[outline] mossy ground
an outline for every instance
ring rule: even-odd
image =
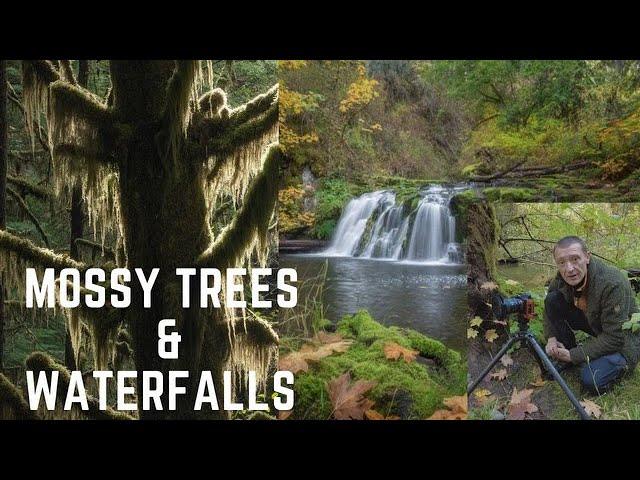
[[[343,337],[353,339],[354,343],[345,353],[335,354],[311,365],[309,371],[297,374],[294,387],[296,395],[294,412],[291,418],[324,420],[332,418],[332,407],[326,383],[349,371],[353,380],[372,380],[378,383],[366,396],[375,402],[374,409],[386,416],[398,416],[404,419],[426,419],[437,409],[443,408],[442,400],[447,397],[464,394],[466,377],[466,362],[459,353],[448,348],[440,342],[410,330],[384,326],[375,321],[365,310],[351,316],[345,316],[337,325],[337,330]],[[419,359],[411,362],[388,360],[383,353],[384,345],[390,341],[421,352]]]

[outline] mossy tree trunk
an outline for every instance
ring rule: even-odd
[[[452,206],[460,225],[465,242],[465,255],[468,266],[468,301],[471,317],[478,316],[484,319],[489,319],[491,315],[490,298],[493,288],[487,288],[495,278],[496,266],[496,255],[498,235],[498,223],[493,205],[488,202],[462,196],[456,196],[452,202]]]
[[[475,202],[469,205],[467,223],[468,234],[467,241],[467,261],[469,265],[468,278],[468,286],[469,306],[473,316],[479,316],[485,319],[491,318],[490,295],[495,289],[486,287],[495,279],[496,269],[496,255],[498,234],[498,223],[493,205],[487,202]]]
[[[110,61],[112,90],[106,103],[73,84],[72,73],[57,70],[48,61],[25,62],[25,91],[36,93],[24,98],[27,105],[47,104],[53,163],[58,180],[82,181],[84,200],[106,197],[124,258],[116,262],[130,269],[141,268],[148,277],[154,267],[160,270],[153,288],[150,308],[144,308],[142,289],[133,274],[131,304],[123,313],[132,335],[138,391],[142,391],[142,371],[154,370],[164,372],[163,411],[139,411],[141,418],[187,418],[201,415],[210,418],[228,418],[225,411],[193,412],[193,400],[202,370],[211,370],[216,394],[221,396],[223,371],[242,360],[251,364],[269,357],[278,340],[270,325],[257,319],[235,320],[234,312],[199,308],[199,281],[193,278],[190,309],[182,309],[181,280],[175,273],[177,267],[213,267],[222,269],[244,265],[253,255],[264,261],[267,233],[277,197],[279,153],[275,147],[264,148],[277,137],[277,88],[236,109],[228,109],[224,92],[213,90],[193,103],[192,93],[197,69],[197,61]],[[177,330],[182,336],[178,360],[163,360],[158,353],[158,321],[169,318],[176,319]],[[235,197],[239,209],[222,233],[214,237],[210,216],[212,205],[221,193]],[[168,374],[170,370],[189,370],[190,383],[177,411],[168,411]],[[0,236],[0,249],[21,243]],[[47,260],[45,253],[20,251],[21,255]],[[61,179],[61,172],[68,172],[72,179]],[[87,209],[96,208],[88,201]]]

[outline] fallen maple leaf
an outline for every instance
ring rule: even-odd
[[[334,353],[342,353],[348,350],[354,340],[342,340],[337,342],[324,344],[318,347],[318,349],[312,352],[307,355],[308,360],[315,361],[319,360]]]
[[[450,397],[443,399],[443,404],[449,408],[447,410],[443,409],[437,410],[427,419],[432,420],[463,420],[467,418],[468,404],[467,394],[466,395]]]
[[[374,410],[371,409],[364,412],[364,417],[368,420],[383,420],[386,418],[382,414]]]
[[[445,398],[443,400],[443,404],[447,406],[452,412],[457,413],[462,413],[466,414],[468,411],[468,398],[466,394],[461,396],[456,396]]]
[[[436,410],[427,420],[465,420],[468,414],[462,413],[455,413],[450,410],[446,410],[442,409],[443,410]]]
[[[310,344],[305,344],[299,351],[290,353],[280,358],[278,364],[280,370],[288,370],[295,374],[301,371],[308,371],[309,367],[309,362],[318,361],[334,353],[344,353],[351,345],[354,340],[344,340],[336,333],[337,337],[328,335],[324,337],[320,337],[326,342],[321,344],[317,347]]]
[[[505,369],[501,369],[491,374],[491,379],[494,379],[500,381],[504,380],[507,376],[507,370]]]
[[[478,331],[472,328],[468,328],[467,331],[467,338],[471,339],[472,338],[476,338],[478,334]]]
[[[489,400],[492,395],[492,392],[487,389],[479,389],[475,391],[474,392],[474,397],[475,397],[478,404],[483,405]]]
[[[374,381],[369,381],[359,380],[350,385],[351,381],[350,372],[346,373],[337,378],[330,381],[328,385],[329,395],[333,408],[333,415],[336,420],[357,419],[362,420],[366,411],[371,409],[374,403],[363,395],[378,383]]]
[[[547,382],[546,380],[543,380],[541,376],[538,376],[534,381],[530,382],[530,385],[534,387],[540,387],[544,386]]]
[[[280,358],[278,362],[278,366],[279,370],[290,371],[295,374],[301,371],[308,371],[309,365],[307,362],[307,355],[313,351],[313,347],[305,345],[298,351],[292,352]]]
[[[369,409],[371,410],[367,410],[364,414],[364,417],[368,420],[400,420],[400,416],[389,416],[385,417],[384,415],[380,413],[375,410]]]
[[[285,411],[279,411],[277,417],[278,420],[286,420],[293,412],[293,410],[287,410]]]
[[[478,399],[483,399],[492,395],[491,391],[487,389],[478,389],[474,391],[473,395]]]
[[[470,322],[470,326],[473,327],[478,327],[483,323],[483,319],[481,317],[475,316]]]
[[[343,340],[343,337],[338,333],[330,333],[323,331],[320,331],[311,339],[322,344],[329,344],[339,342]]]
[[[386,359],[397,360],[401,357],[408,363],[414,361],[419,352],[415,350],[408,349],[394,342],[389,342],[384,345],[384,352]]]
[[[600,418],[602,412],[600,406],[599,406],[594,402],[590,400],[586,399],[585,399],[579,403],[583,406],[583,407],[588,415],[592,416],[597,419]]]
[[[508,367],[508,366],[512,366],[514,362],[513,361],[509,354],[505,354],[500,360],[503,366]]]
[[[538,407],[531,402],[532,389],[523,389],[519,393],[515,387],[511,397],[508,409],[507,419],[512,420],[523,420],[526,414],[534,413],[538,411]]]
[[[499,335],[497,334],[495,329],[490,329],[485,332],[485,338],[488,342],[493,343],[494,340],[498,338]]]

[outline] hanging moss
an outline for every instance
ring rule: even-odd
[[[103,105],[100,98],[79,87],[69,84],[61,79],[49,85],[49,107],[47,113],[47,121],[50,145],[52,150],[52,160],[55,161],[56,155],[63,156],[68,154],[63,147],[67,145],[73,145],[75,151],[80,151],[84,160],[89,161],[104,162],[108,160],[110,142],[107,139],[112,129],[112,116],[110,110]]]
[[[47,71],[47,63],[37,62],[23,62],[23,93],[27,127],[33,140],[34,136],[34,120],[42,113],[46,114],[56,193],[68,202],[73,188],[77,185],[81,185],[83,198],[89,207],[89,222],[94,225],[94,237],[96,225],[101,224],[103,240],[107,231],[118,222],[111,222],[116,213],[118,201],[118,193],[112,187],[114,178],[117,184],[116,162],[114,145],[118,142],[119,131],[114,124],[111,110],[103,104],[101,99],[88,91],[67,81],[60,80],[55,72]]]
[[[107,370],[110,360],[113,364],[116,353],[117,336],[122,320],[122,311],[111,307],[104,307],[99,309],[87,307],[84,301],[86,295],[92,295],[91,291],[81,287],[80,292],[81,303],[77,308],[63,309],[65,315],[75,357],[76,365],[79,361],[79,353],[82,341],[83,322],[89,330],[94,362],[94,370]],[[101,285],[106,288],[106,297],[111,294],[106,282]],[[73,285],[69,283],[69,289],[73,289]],[[57,302],[61,302],[58,294]],[[56,292],[59,294],[59,287]],[[58,286],[59,281],[55,281]]]
[[[167,99],[165,113],[165,119],[168,131],[168,138],[169,140],[168,151],[173,162],[175,163],[182,143],[182,138],[185,137],[192,113],[190,106],[190,101],[197,97],[195,90],[195,82],[199,66],[198,60],[182,60],[176,62],[176,67],[172,76],[169,81],[167,89]]]
[[[22,83],[23,89],[23,103],[25,114],[25,123],[31,138],[32,150],[35,150],[35,144],[36,126],[38,118],[41,112],[46,112],[48,103],[49,84],[56,81],[59,77],[52,64],[47,61],[23,61],[22,68],[23,79]],[[39,129],[37,134],[40,135]]]
[[[264,156],[262,171],[258,174],[244,197],[242,206],[232,221],[219,236],[208,250],[202,254],[198,260],[198,264],[223,269],[233,266],[244,265],[253,252],[260,260],[261,265],[265,265],[268,251],[268,243],[267,238],[269,224],[273,214],[277,198],[280,157],[280,151],[276,146],[272,146]]]
[[[205,185],[209,208],[214,209],[221,195],[230,193],[236,203],[244,196],[253,176],[257,174],[262,166],[262,155],[266,146],[278,140],[277,105],[270,108],[265,116],[253,122],[249,122],[242,125],[219,138],[207,147],[210,154],[207,160],[206,168],[207,172]]]

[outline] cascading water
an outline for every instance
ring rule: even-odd
[[[417,206],[411,210],[410,206],[396,203],[396,195],[390,191],[379,191],[367,193],[350,201],[344,210],[336,228],[330,245],[322,254],[331,256],[348,256],[417,262],[462,263],[462,256],[459,245],[455,241],[455,219],[449,208],[449,202],[454,193],[461,188],[448,189],[438,186],[433,186],[420,192],[421,198]]]

